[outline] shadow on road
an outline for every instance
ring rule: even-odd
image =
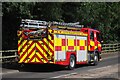
[[[18,66],[17,63],[3,63],[2,66],[2,68],[14,70],[18,70]]]
[[[10,63],[6,63],[2,64],[2,69],[16,70],[19,70],[21,72],[50,72],[59,71],[67,69],[66,68],[62,66],[49,64],[28,64],[24,65],[26,64],[22,65],[18,65],[17,63],[8,64]]]
[[[2,64],[2,68],[14,70],[19,70],[21,72],[52,72],[61,71],[68,70],[67,67],[63,66],[56,65],[52,64],[28,64],[21,66],[16,63],[12,63],[14,64]],[[87,65],[76,65],[76,70],[77,68],[81,68],[87,66],[89,65]]]
[[[27,64],[29,65],[24,65],[24,66],[19,68],[19,71],[22,72],[52,72],[64,70],[65,68],[61,66],[49,64],[41,64],[43,65],[39,64]]]
[[[43,65],[39,64],[33,64],[35,65],[28,64],[30,65],[26,65],[18,70],[21,72],[54,72],[67,70],[70,71],[67,67],[53,64],[43,64],[45,65],[41,64]],[[76,68],[74,69],[81,68],[86,66],[90,66],[88,65],[76,65]]]

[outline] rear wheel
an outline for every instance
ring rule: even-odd
[[[75,68],[75,64],[76,64],[75,60],[75,56],[73,55],[71,55],[70,58],[70,60],[68,68],[69,69],[71,70]]]

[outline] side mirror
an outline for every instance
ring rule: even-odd
[[[103,43],[105,41],[102,40],[99,42]]]

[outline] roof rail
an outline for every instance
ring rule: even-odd
[[[37,20],[23,19],[22,20],[20,27],[31,28],[44,28],[51,27],[51,23],[52,25],[56,25],[61,26],[65,28],[70,28],[68,27],[73,28],[80,28],[85,27],[83,25],[79,25],[79,22],[71,23],[58,22],[52,21],[54,22],[49,22]]]

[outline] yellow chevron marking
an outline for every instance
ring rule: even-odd
[[[44,45],[44,49],[47,51],[48,51],[48,47]],[[48,42],[45,37],[44,40],[47,44],[48,46]],[[45,56],[47,56],[46,53]]]
[[[53,38],[49,35],[48,34],[48,39],[51,40]]]
[[[30,62],[35,62],[35,58],[36,60],[35,56],[34,59]]]
[[[26,58],[25,63],[28,63],[27,59]]]
[[[22,54],[23,54],[22,50],[19,54],[19,58],[21,55]]]
[[[48,58],[45,56],[47,56],[46,53],[42,50],[38,44],[36,44],[36,46],[44,56],[44,57]],[[44,59],[44,63],[48,63],[45,61]],[[43,42],[38,42],[41,43]],[[40,54],[39,55],[40,57]],[[42,56],[41,55],[41,57],[42,57]]]
[[[24,56],[20,59],[19,63],[20,61],[20,63],[23,62],[24,58],[25,59],[27,55],[26,53],[24,54],[23,52]]]
[[[20,45],[18,48],[18,51],[20,51],[21,47]]]
[[[51,50],[52,49],[54,52],[54,48],[49,42],[49,46]],[[49,54],[52,55],[52,53],[49,49]]]
[[[41,62],[37,59],[36,57],[36,62]]]
[[[25,44],[27,41],[28,40],[24,40],[22,43],[22,45],[26,45]]]
[[[22,52],[24,52],[26,50],[27,46],[27,44],[26,46],[25,43],[28,41],[25,40],[21,45],[20,47],[22,48]],[[23,47],[25,45],[24,49],[23,48]]]
[[[19,63],[23,62],[21,59],[23,58],[20,59]],[[22,52],[20,52],[20,57],[21,55],[22,54],[24,53]]]
[[[28,45],[29,45],[34,41],[29,40],[31,41],[28,41]]]
[[[18,45],[22,40],[22,38],[21,37],[18,41]]]
[[[26,57],[28,54],[28,52],[29,54],[32,49],[28,49],[26,53],[24,53],[28,46],[26,45],[24,49],[21,49],[24,51],[21,51],[25,54],[22,58],[21,61],[23,61]],[[34,44],[30,47],[33,48],[34,48]],[[24,45],[27,40],[23,43]],[[29,41],[30,44],[32,41]],[[24,61],[27,63],[26,61],[28,60]],[[21,53],[21,55],[22,55],[22,54]]]
[[[18,44],[20,44],[20,46],[18,47],[18,51],[22,48],[23,45],[22,45],[22,43],[21,43],[22,39],[21,40],[18,40]],[[21,43],[21,44],[20,43]]]
[[[27,57],[29,57],[28,61],[29,63],[29,61],[35,54],[35,49],[30,56]],[[34,56],[34,58],[35,58],[35,57]]]
[[[44,49],[47,51],[48,51],[48,47],[44,45]]]
[[[38,48],[43,55],[44,55],[44,57],[46,57],[47,60],[47,54],[42,50],[38,44],[36,44],[37,49]],[[43,47],[46,51],[48,51],[48,48],[44,44]],[[46,42],[47,41],[44,37],[44,41]],[[39,41],[40,44],[44,42]],[[44,60],[44,63],[48,63]],[[46,41],[45,40],[46,40]]]
[[[40,58],[43,58],[37,51],[36,55],[45,63],[47,63],[44,59],[44,61]],[[38,62],[40,62],[39,60]]]
[[[52,54],[48,48],[48,47],[44,45],[44,49],[47,51],[49,51],[48,53],[51,57]],[[53,48],[53,46],[46,40],[48,39],[44,39],[44,40],[47,44],[48,46]],[[47,59],[48,59],[46,54],[44,54]]]
[[[37,52],[36,53],[36,54],[41,60],[42,56]],[[36,62],[41,62],[37,59],[36,57]]]
[[[37,43],[36,42],[36,47],[41,51],[39,52],[43,53],[43,51]]]
[[[49,46],[53,51],[54,47],[55,46],[52,46],[49,42]],[[50,41],[53,43],[53,40]]]
[[[27,48],[27,46],[26,44],[25,48],[22,49],[22,53],[23,51],[24,53]]]
[[[35,47],[35,42],[30,48],[29,50],[28,48],[28,52],[29,54],[34,47]]]
[[[35,54],[35,50],[30,54],[31,53],[27,53],[31,55],[27,57],[29,57],[29,61]]]
[[[20,49],[22,48],[22,44],[21,41],[22,41],[22,37],[19,38],[19,40],[18,40],[18,44],[20,44],[20,46],[18,47],[18,51],[20,51]],[[21,33],[18,35],[18,38],[22,34],[22,31],[19,31]],[[21,43],[21,44],[20,43]]]

